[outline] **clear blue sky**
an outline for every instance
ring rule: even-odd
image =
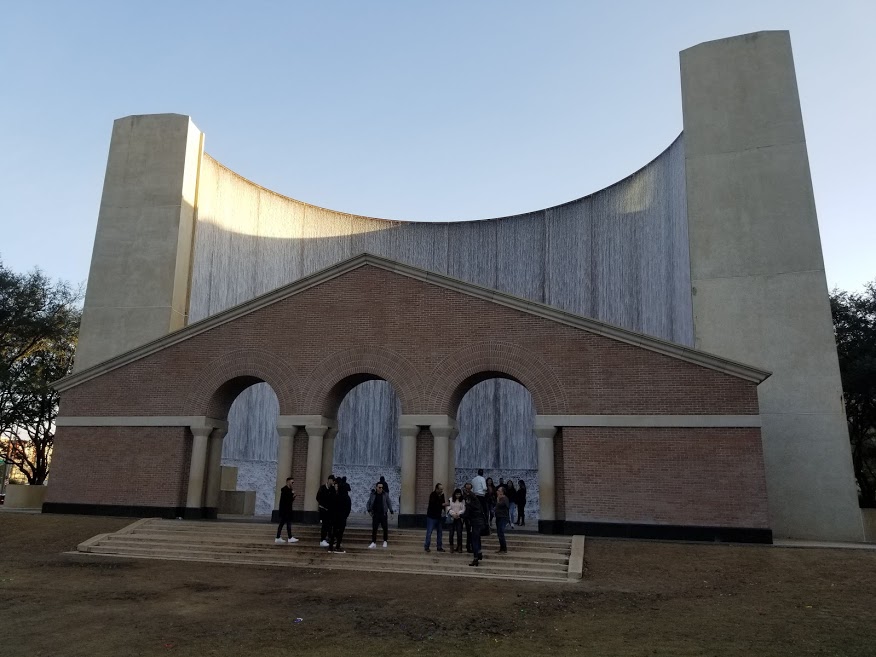
[[[52,276],[78,282],[86,280],[113,119],[127,115],[166,112],[187,113],[206,134],[206,150],[230,168],[270,189],[317,205],[364,215],[411,220],[461,220],[500,216],[546,207],[591,193],[631,173],[663,150],[681,131],[678,51],[704,41],[765,29],[791,30],[829,285],[853,290],[876,277],[876,222],[872,189],[876,186],[876,1],[850,1],[616,2],[417,2],[409,1],[293,2],[29,2],[5,3],[0,18],[0,180],[0,254],[7,265],[22,272],[38,265]]]

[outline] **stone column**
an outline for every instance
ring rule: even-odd
[[[540,502],[540,521],[556,521],[555,488],[554,447],[554,438],[557,432],[557,427],[551,426],[535,427],[535,432],[537,439],[538,469],[539,498]]]
[[[305,511],[318,511],[316,497],[321,481],[323,454],[323,438],[330,427],[323,425],[307,425],[306,429],[308,436],[308,447],[306,472],[304,508]]]
[[[413,515],[415,511],[416,471],[416,440],[420,430],[420,426],[402,425],[400,429],[401,486],[400,495],[400,505],[399,514],[404,515]]]
[[[323,439],[322,452],[321,479],[324,482],[333,471],[333,463],[335,442],[338,431],[336,428],[329,427]]]
[[[193,436],[186,504],[187,509],[198,510],[198,515],[203,506],[204,496],[204,481],[205,467],[207,458],[208,436],[213,431],[213,427],[190,427]]]
[[[286,478],[292,476],[292,464],[294,440],[294,435],[297,431],[297,427],[278,427],[277,430],[279,435],[278,446],[277,466],[274,509],[278,509],[279,505],[280,489],[286,484]]]
[[[220,429],[218,428],[213,430],[209,437],[207,457],[207,469],[206,478],[207,482],[204,507],[211,509],[217,509],[218,511],[221,486],[221,461],[223,440],[227,433],[227,429]]]
[[[454,428],[451,432],[448,443],[448,482],[446,485],[447,498],[449,501],[456,486],[455,478],[456,476],[456,439],[458,435],[458,430]]]
[[[449,471],[449,454],[450,436],[455,431],[455,427],[449,426],[439,426],[433,425],[430,427],[433,437],[433,467],[432,484],[429,489],[434,489],[435,484],[440,483],[446,488],[450,485],[448,477]]]

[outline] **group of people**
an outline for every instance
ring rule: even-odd
[[[462,540],[465,532],[465,551],[474,555],[470,566],[476,567],[483,558],[481,537],[489,535],[494,519],[499,543],[498,553],[507,553],[506,529],[525,525],[526,485],[522,479],[514,486],[513,480],[500,478],[497,486],[491,478],[485,478],[483,469],[479,469],[476,476],[461,489],[455,489],[449,501],[445,497],[443,485],[439,482],[430,494],[426,516],[425,552],[430,552],[432,535],[436,533],[436,550],[443,553],[443,524],[449,524],[451,552],[463,553]],[[345,553],[342,543],[347,521],[351,511],[350,487],[346,478],[330,475],[318,491],[316,498],[321,526],[320,545],[335,553]],[[395,514],[386,479],[382,475],[370,492],[366,510],[372,518],[371,550],[377,547],[378,529],[382,529],[382,548],[388,548],[388,518]],[[292,505],[296,496],[293,489],[294,481],[290,476],[280,492],[279,521],[275,543],[297,543],[291,532]],[[288,540],[281,538],[284,524],[286,528]]]
[[[318,491],[316,497],[320,522],[320,546],[328,548],[328,552],[345,553],[342,543],[345,530],[352,506],[350,495],[351,488],[345,476],[337,478],[332,473]],[[388,548],[388,517],[395,513],[389,493],[389,486],[382,475],[372,490],[367,505],[367,511],[372,517],[372,538],[369,548],[376,549],[377,529],[382,527],[383,548]],[[286,479],[286,485],[281,488],[278,514],[280,518],[275,543],[297,543],[298,539],[292,536],[291,525],[293,503],[296,496],[293,489],[294,481],[291,477]],[[282,530],[285,524],[288,539],[282,539]]]
[[[448,503],[445,498],[442,484],[437,484],[430,495],[427,511],[427,524],[424,550],[430,553],[432,533],[436,533],[436,550],[443,553],[442,525],[446,520],[450,525],[450,541],[451,552],[462,552],[462,537],[465,530],[466,552],[473,554],[473,560],[469,565],[475,567],[483,560],[482,537],[488,535],[494,519],[499,543],[498,553],[507,553],[506,528],[511,527],[516,514],[516,523],[519,527],[525,524],[526,487],[524,480],[518,480],[518,486],[514,488],[513,481],[500,478],[498,486],[494,485],[492,478],[484,478],[484,469],[479,469],[477,475],[461,489],[455,489]]]

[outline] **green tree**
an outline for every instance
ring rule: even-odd
[[[3,455],[21,472],[30,484],[42,484],[48,475],[54,435],[54,421],[58,411],[59,396],[50,384],[71,371],[81,312],[79,305],[81,293],[62,281],[54,283],[38,269],[23,275],[12,272],[0,262],[0,441]]]
[[[834,290],[830,297],[852,453],[855,474],[860,490],[861,505],[865,507],[876,507],[876,279],[865,286],[864,294],[856,294]]]

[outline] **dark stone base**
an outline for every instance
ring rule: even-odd
[[[670,540],[721,542],[738,542],[768,544],[773,542],[771,529],[754,528],[690,526],[625,523],[605,523],[578,521],[555,520],[557,521],[539,521],[539,532],[547,534],[562,534],[566,535],[581,534],[586,536]]]
[[[426,514],[398,514],[398,529],[404,529],[421,528],[425,529],[426,525]]]
[[[210,512],[215,519],[215,509],[191,509],[183,507],[164,507],[124,505],[108,505],[48,502],[43,504],[42,513],[113,516],[126,517],[157,517],[169,519],[181,518],[190,519],[202,519],[210,517]]]

